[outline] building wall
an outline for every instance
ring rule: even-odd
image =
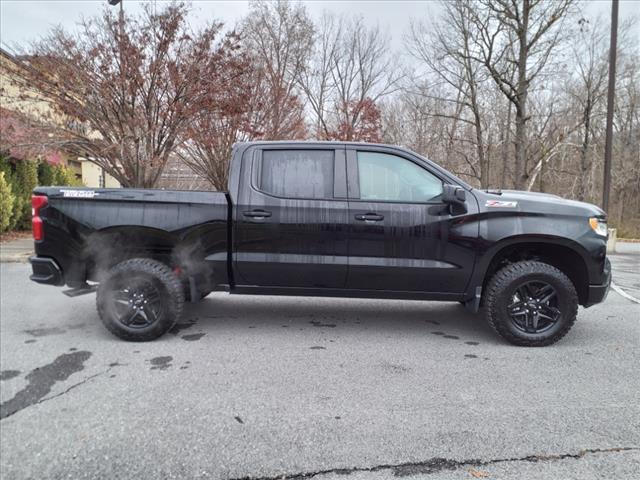
[[[121,184],[113,177],[107,173],[105,171],[105,188],[121,188]]]
[[[16,64],[11,55],[0,49],[0,95],[2,107],[9,110],[16,111],[29,116],[37,120],[48,122],[64,122],[63,118],[55,113],[42,94],[21,80],[19,74],[19,68]]]
[[[196,174],[176,156],[171,156],[158,182],[156,188],[177,190],[214,190],[211,184],[205,179]]]
[[[81,163],[82,181],[85,186],[95,188],[120,188],[121,186],[117,180],[106,172],[100,167],[85,159],[81,159]]]

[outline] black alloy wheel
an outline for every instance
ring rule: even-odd
[[[507,310],[513,324],[517,329],[525,333],[543,333],[552,328],[554,324],[561,320],[561,312],[558,306],[558,296],[555,288],[546,282],[540,281],[527,281],[517,287],[514,292],[511,298],[511,303],[507,306]]]
[[[164,309],[161,299],[160,287],[151,279],[143,277],[137,277],[139,278],[129,279],[114,292],[111,299],[113,309],[118,318],[118,321],[129,328],[138,329],[148,327],[156,322],[162,314]]]
[[[508,264],[496,272],[488,282],[483,295],[484,307],[489,325],[503,338],[514,345],[538,347],[552,344],[564,337],[576,321],[579,300],[575,285],[566,274],[553,265],[535,260],[524,260]]]
[[[99,316],[106,328],[116,336],[129,341],[148,341],[160,337],[170,329],[180,317],[184,302],[184,293],[180,280],[168,265],[156,260],[147,258],[134,258],[122,262],[113,267],[99,285],[96,299]]]

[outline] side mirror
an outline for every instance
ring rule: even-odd
[[[448,184],[444,184],[443,187],[442,199],[444,203],[452,205],[464,205],[466,200],[466,191],[462,187],[455,185]]]

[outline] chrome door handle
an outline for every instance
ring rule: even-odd
[[[254,210],[250,211],[246,211],[242,214],[246,217],[257,219],[263,219],[269,217],[271,217],[271,212],[262,210]]]
[[[355,219],[360,221],[371,222],[375,222],[384,220],[384,216],[379,214],[372,213],[368,213],[366,214],[359,214],[355,215]]]

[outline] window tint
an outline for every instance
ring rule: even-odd
[[[359,151],[357,154],[360,198],[366,200],[398,201],[413,202],[425,202],[434,201],[442,192],[442,181],[418,165],[406,159],[393,155],[374,152]]]
[[[260,189],[267,193],[286,198],[333,198],[334,151],[330,150],[263,150],[260,178]]]

